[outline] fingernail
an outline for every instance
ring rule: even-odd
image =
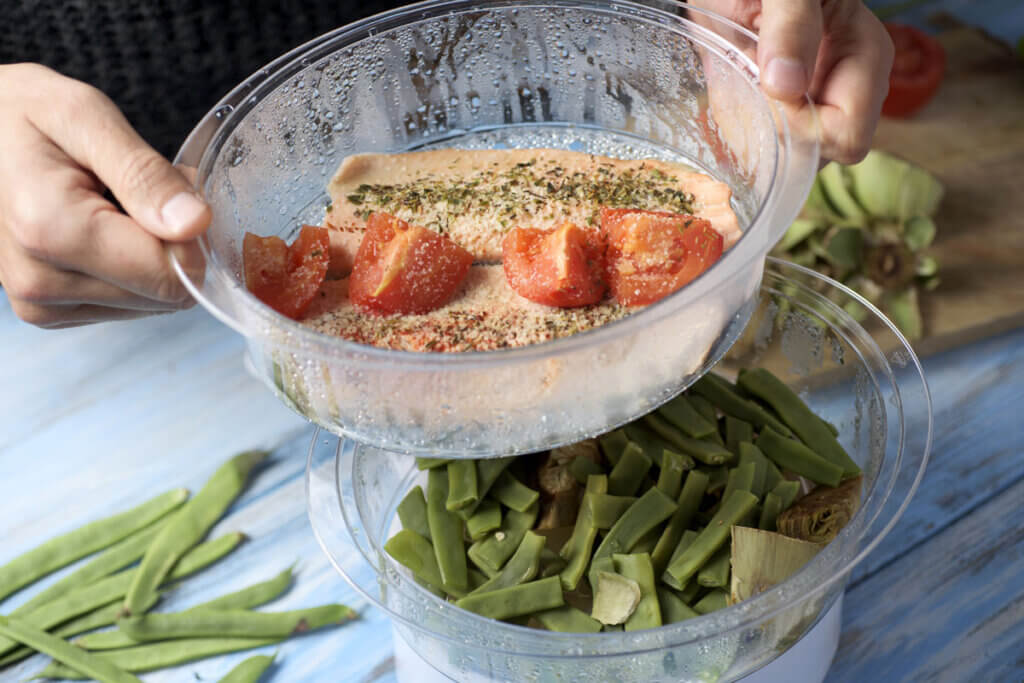
[[[797,97],[804,94],[807,88],[807,72],[803,65],[795,59],[783,57],[775,57],[770,60],[764,74],[764,83],[778,95]]]
[[[166,228],[174,234],[183,234],[194,228],[196,223],[200,220],[206,211],[206,206],[195,194],[188,192],[181,192],[173,197],[164,204],[161,210],[161,218]]]

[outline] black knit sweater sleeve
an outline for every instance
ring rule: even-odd
[[[234,85],[276,57],[314,37],[362,17],[403,4],[376,0],[359,2],[302,0],[4,0],[0,2],[0,63],[37,62],[98,87],[111,97],[145,138],[164,155],[171,156],[200,117]]]

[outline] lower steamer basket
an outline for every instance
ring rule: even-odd
[[[425,479],[412,458],[318,432],[314,438],[307,467],[308,508],[313,529],[324,551],[345,579],[392,618],[401,681],[620,681],[817,681],[823,679],[838,642],[842,591],[853,567],[890,531],[916,489],[928,458],[931,435],[931,402],[920,366],[908,344],[879,312],[841,285],[796,265],[768,260],[759,306],[744,334],[716,370],[729,376],[741,365],[767,367],[800,392],[817,412],[840,429],[840,440],[865,472],[861,509],[840,535],[790,580],[736,606],[666,627],[629,633],[567,634],[535,630],[485,619],[445,603],[422,588],[383,551],[383,544],[398,527],[395,509],[407,490]]]

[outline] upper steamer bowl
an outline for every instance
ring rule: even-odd
[[[703,12],[664,1],[656,7],[592,0],[533,3],[457,1],[421,3],[363,20],[317,39],[285,55],[237,87],[192,132],[175,161],[196,170],[196,187],[213,209],[212,226],[200,240],[206,271],[174,266],[200,304],[246,337],[251,370],[293,409],[332,432],[390,450],[457,457],[524,453],[585,438],[641,415],[681,391],[721,357],[742,331],[753,309],[766,255],[801,207],[818,164],[818,139],[812,105],[800,107],[801,126],[760,92],[754,62],[755,36],[737,25]],[[500,142],[517,146],[550,146],[639,157],[651,154],[688,161],[730,185],[744,235],[709,271],[677,293],[625,319],[568,338],[516,349],[458,353],[415,353],[378,349],[314,332],[262,305],[245,289],[241,257],[244,232],[292,237],[301,221],[319,223],[328,200],[325,187],[341,160],[350,154]]]
[[[767,681],[822,681],[835,649],[839,617],[832,610],[852,571],[886,536],[907,506],[922,477],[930,449],[932,422],[930,395],[921,367],[907,341],[876,308],[842,285],[802,267],[769,258],[752,324],[715,371],[730,375],[740,367],[767,367],[802,395],[814,411],[837,426],[841,443],[864,471],[861,508],[837,537],[790,579],[738,605],[682,622],[644,631],[585,634],[542,631],[487,619],[443,601],[421,586],[382,549],[385,542],[401,526],[394,511],[411,486],[425,479],[411,458],[345,440],[314,437],[307,469],[308,512],[317,539],[335,567],[356,589],[391,616],[396,633],[423,660],[449,678],[464,683],[491,681],[674,681],[732,681],[770,664],[831,613],[832,641],[820,649],[795,646],[785,675],[765,669]],[[759,671],[750,680],[763,680]]]

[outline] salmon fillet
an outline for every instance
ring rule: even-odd
[[[742,234],[730,204],[731,192],[728,185],[678,164],[653,159],[623,160],[570,151],[551,149],[474,150],[446,149],[398,154],[359,154],[346,157],[327,187],[332,201],[325,222],[355,244],[371,211],[381,210],[407,221],[445,234],[474,254],[477,261],[500,262],[504,233],[515,227],[551,228],[567,219],[582,226],[595,225],[601,206],[635,208],[694,214],[708,219],[729,248]]]
[[[522,298],[510,288],[500,265],[474,265],[453,300],[444,306],[425,314],[375,315],[359,311],[348,298],[348,279],[326,281],[305,315],[303,324],[323,333],[362,343],[390,349],[412,351],[481,351],[522,346],[568,336],[626,316],[634,310],[608,301],[580,308],[564,309],[541,305]]]

